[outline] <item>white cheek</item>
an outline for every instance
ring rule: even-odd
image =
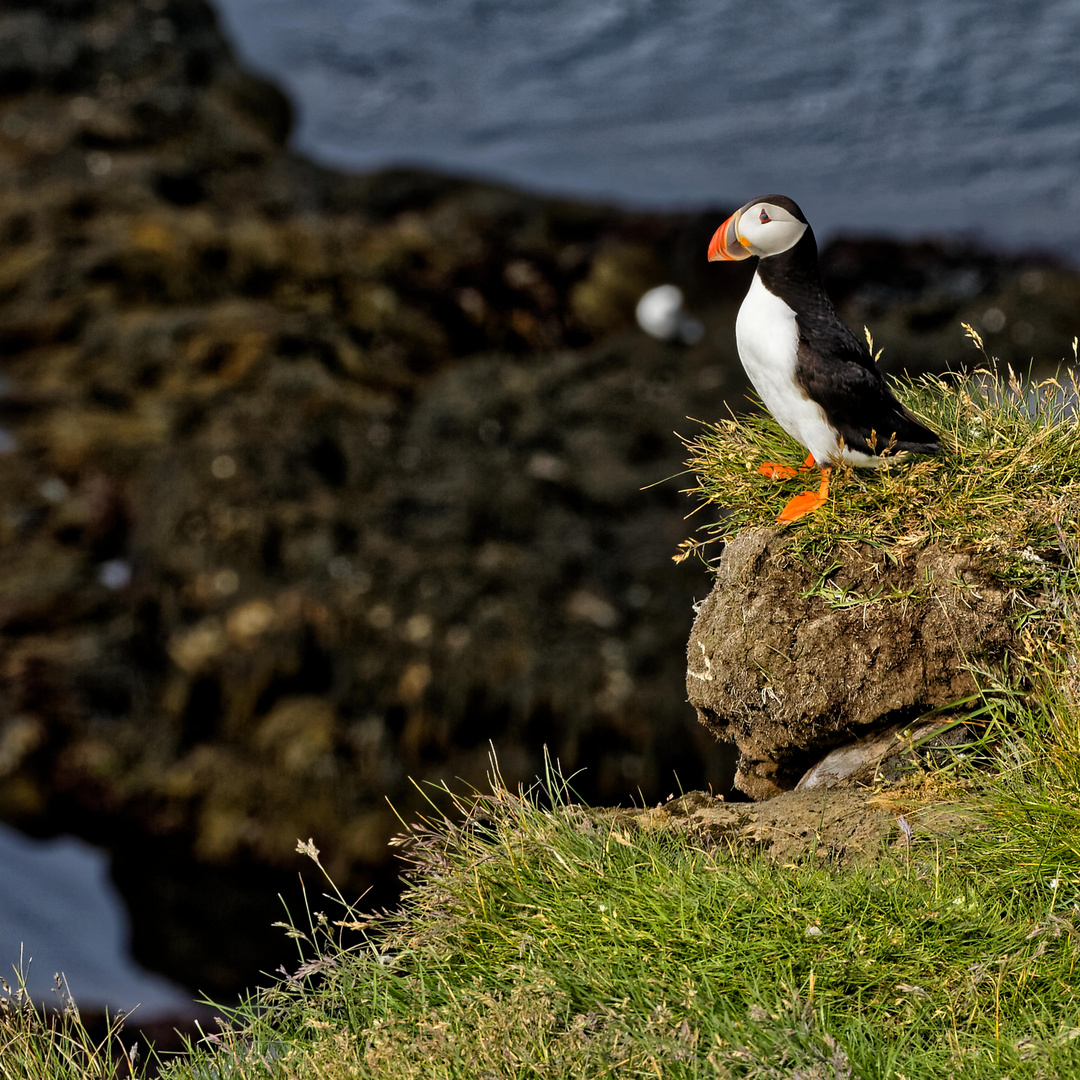
[[[794,221],[774,220],[765,223],[752,219],[748,224],[741,225],[740,230],[746,240],[750,243],[753,253],[762,256],[774,255],[789,249],[798,242],[806,228],[805,223]]]

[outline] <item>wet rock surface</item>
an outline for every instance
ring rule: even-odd
[[[867,736],[898,732],[926,712],[961,700],[976,690],[967,663],[999,661],[1015,642],[1010,595],[971,554],[933,545],[904,555],[872,549],[840,552],[828,573],[794,555],[794,538],[764,528],[747,530],[725,546],[712,592],[698,610],[687,648],[689,698],[703,724],[720,740],[736,746],[740,755],[734,786],[754,799],[769,798],[793,787],[834,748],[850,745],[851,763],[823,769],[808,785],[816,786],[876,768],[890,756],[890,745],[857,744]]]
[[[656,216],[533,197],[480,183],[403,171],[356,178],[316,167],[286,149],[291,107],[277,90],[239,70],[202,0],[9,2],[0,25],[0,816],[36,833],[71,831],[109,846],[133,907],[137,952],[177,978],[215,993],[254,976],[285,874],[296,873],[295,839],[313,836],[342,887],[383,903],[394,895],[387,839],[399,824],[386,799],[407,816],[424,803],[409,779],[483,785],[492,743],[509,784],[538,774],[546,744],[590,802],[661,797],[676,783],[729,786],[729,760],[684,703],[682,650],[692,601],[707,591],[703,569],[669,562],[687,527],[677,477],[688,416],[712,418],[745,393],[731,329],[748,268],[709,268],[702,253],[720,214]],[[971,354],[954,323],[1004,311],[991,345],[1008,360],[1053,342],[1080,295],[1075,274],[1046,262],[926,245],[898,250],[849,242],[824,254],[852,322],[871,317],[892,364],[940,367]],[[634,303],[649,286],[677,280],[706,333],[692,348],[663,345],[635,328]],[[1015,332],[1025,296],[1042,304],[1029,338]],[[208,957],[193,947],[224,926]]]

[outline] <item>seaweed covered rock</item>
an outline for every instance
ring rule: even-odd
[[[713,590],[698,610],[688,645],[688,694],[700,720],[720,741],[736,744],[740,757],[734,785],[756,800],[794,788],[805,774],[834,749],[909,723],[928,711],[957,702],[975,691],[969,662],[1000,660],[1015,642],[1010,593],[987,572],[973,554],[932,545],[900,555],[875,548],[841,551],[826,572],[793,554],[793,537],[762,528],[745,530],[724,548]]]

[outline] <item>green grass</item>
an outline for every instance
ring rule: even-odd
[[[1037,647],[1020,678],[1007,682],[999,673],[981,672],[983,686],[981,718],[986,724],[985,742],[995,747],[989,764],[992,783],[986,784],[981,804],[988,840],[995,848],[1000,882],[1005,886],[1034,880],[1052,881],[1068,895],[1080,896],[1080,594],[1073,592],[1058,597],[1061,631],[1058,637]]]
[[[814,855],[788,866],[687,833],[638,829],[623,818],[581,808],[557,774],[537,791],[511,793],[496,779],[491,792],[409,831],[412,883],[400,912],[382,917],[360,916],[331,888],[296,930],[298,957],[294,970],[230,1012],[224,1032],[163,1068],[170,1080],[274,1078],[689,1077],[932,1079],[1080,1076],[1080,833],[1080,716],[1064,651],[1042,671],[1054,694],[1035,707],[1003,686],[986,692],[986,710],[1003,729],[990,754],[997,779],[972,771],[962,794],[982,825],[949,839],[921,827],[918,809],[905,811],[914,831],[909,845],[898,844],[900,826],[878,858],[844,870]],[[72,1050],[70,1038],[33,1020],[24,1007],[0,1020],[0,1076],[66,1080],[112,1075]]]
[[[835,469],[827,506],[787,527],[795,539],[795,550],[811,559],[831,559],[840,546],[870,545],[899,553],[937,542],[986,552],[989,564],[1010,585],[1041,588],[1062,564],[1062,546],[1080,542],[1080,428],[1075,419],[1077,387],[1075,373],[1036,383],[983,369],[963,375],[894,381],[894,391],[919,419],[941,435],[945,453],[935,457],[899,457],[874,470]],[[806,453],[765,413],[753,413],[709,425],[688,443],[689,469],[697,479],[689,493],[700,500],[700,509],[721,508],[720,520],[709,520],[683,550],[709,554],[709,541],[729,539],[748,526],[774,525],[777,513],[795,493],[818,484],[816,469],[781,483],[757,474],[766,459],[799,466]],[[980,349],[978,334],[968,329]]]
[[[1080,1074],[1076,907],[1080,880],[1051,861],[1029,858],[1045,840],[1037,813],[1033,836],[1004,852],[991,833],[969,842],[939,840],[915,825],[910,849],[846,871],[812,858],[786,866],[712,845],[698,837],[643,832],[571,804],[565,787],[555,777],[553,807],[501,787],[470,805],[465,825],[442,819],[412,834],[414,884],[399,915],[374,925],[334,903],[330,916],[315,916],[299,939],[305,952],[296,976],[258,994],[232,1017],[232,1026],[197,1063],[177,1064],[169,1077],[561,1077],[860,1077],[865,1078],[1048,1077]],[[351,930],[366,936],[349,947],[339,937]]]
[[[20,975],[12,983],[0,979],[0,1080],[110,1080],[118,1075],[137,1074],[139,1067],[129,1048],[116,1038],[120,1031],[122,1018],[112,1018],[103,1037],[95,1039],[86,1028],[62,978],[58,977],[56,989],[64,1007],[54,1013],[45,1011],[28,997],[23,979]]]

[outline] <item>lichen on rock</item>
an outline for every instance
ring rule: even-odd
[[[992,577],[975,553],[935,544],[906,553],[869,547],[838,550],[833,564],[824,570],[799,556],[792,536],[757,527],[740,533],[723,550],[712,592],[698,609],[688,646],[688,694],[701,722],[721,741],[736,744],[740,757],[734,786],[756,800],[794,788],[802,776],[833,749],[966,698],[976,690],[969,664],[974,660],[995,663],[1015,644],[1010,592]]]

